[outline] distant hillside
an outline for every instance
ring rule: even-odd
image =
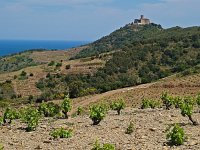
[[[83,47],[73,48],[72,48],[66,51],[67,50],[50,50],[38,49],[30,50],[14,54],[2,57],[0,57],[0,74],[3,73],[17,71],[24,68],[32,66],[36,66],[41,64],[45,64],[52,61],[60,61],[69,60],[69,58],[73,57],[78,53],[84,48],[86,48],[86,46],[81,46]]]
[[[134,46],[134,43],[138,43],[138,42],[142,44],[146,43],[159,42],[163,42],[160,44],[169,43],[170,41],[179,42],[187,42],[183,45],[187,46],[187,44],[192,41],[188,41],[185,39],[191,39],[192,36],[194,36],[193,38],[194,42],[196,42],[194,39],[197,39],[199,35],[200,31],[200,27],[191,27],[187,28],[175,27],[167,29],[162,29],[161,25],[153,24],[148,25],[140,26],[133,24],[128,24],[126,26],[115,31],[109,35],[102,38],[98,40],[93,43],[87,48],[83,50],[77,55],[73,58],[89,57],[87,56],[97,55],[101,53],[121,49],[123,49],[127,47],[130,48]],[[195,43],[196,46],[200,43]]]
[[[88,95],[101,93],[112,90],[127,87],[133,86],[145,83],[149,83],[174,74],[181,73],[183,76],[192,74],[196,74],[200,72],[200,27],[193,27],[187,28],[175,27],[167,29],[163,29],[160,25],[153,24],[140,26],[133,24],[129,24],[124,27],[99,40],[86,46],[72,49],[68,51],[56,51],[34,52],[25,53],[4,58],[6,61],[1,63],[9,69],[5,69],[6,73],[24,68],[25,72],[29,63],[24,63],[24,60],[20,58],[18,62],[10,63],[12,60],[22,56],[31,60],[30,65],[46,64],[34,68],[30,73],[27,69],[28,74],[34,73],[34,77],[30,77],[24,80],[13,79],[15,75],[19,76],[21,71],[14,74],[10,74],[10,78],[5,78],[7,80],[14,80],[13,83],[16,94],[24,96],[29,96],[34,90],[35,92],[34,96],[38,96],[40,93],[39,100],[47,100],[58,99],[68,92],[72,98]],[[70,58],[75,60],[68,61]],[[59,64],[62,66],[55,67]],[[34,69],[38,70],[37,74]],[[49,65],[53,62],[53,66]],[[1,75],[5,77],[7,74]],[[24,83],[26,86],[22,87]]]
[[[116,89],[140,84],[144,83],[148,83],[168,76],[173,74],[186,71],[185,73],[190,74],[187,70],[192,69],[192,72],[199,68],[198,65],[200,62],[200,27],[193,27],[187,28],[175,27],[167,29],[163,29],[160,25],[152,24],[148,25],[140,26],[133,24],[129,24],[124,27],[97,41],[91,44],[85,49],[84,49],[77,55],[73,58],[79,58],[91,56],[100,57],[105,54],[99,55],[99,54],[111,51],[113,52],[112,57],[106,63],[104,68],[99,69],[95,75],[83,76],[67,76],[66,84],[73,85],[75,84],[78,87],[73,87],[73,89],[76,88],[76,92],[75,97],[81,93],[79,93],[82,89],[86,89],[95,88],[99,93],[104,92]]]

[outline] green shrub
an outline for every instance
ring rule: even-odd
[[[54,66],[56,64],[54,63],[56,62],[52,61],[47,65],[50,66]]]
[[[68,118],[68,114],[67,114],[70,110],[71,112],[72,106],[72,102],[70,98],[69,97],[68,95],[63,101],[61,105],[61,109],[63,113],[65,116],[65,118]]]
[[[17,75],[15,75],[14,74],[13,79],[17,79]]]
[[[107,110],[106,106],[102,104],[97,104],[99,105],[94,105],[90,107],[90,118],[92,119],[93,123],[93,125],[98,125],[103,119],[106,115],[107,111]]]
[[[173,101],[173,106],[174,104],[175,108],[180,108],[181,104],[182,106],[183,100],[181,97],[177,96],[178,97],[175,97]]]
[[[115,146],[112,144],[107,143],[102,145],[100,144],[98,140],[97,139],[92,149],[93,150],[115,150]]]
[[[196,98],[196,103],[200,109],[200,94],[198,94]],[[200,113],[200,110],[199,111]]]
[[[4,147],[1,143],[0,146],[0,150],[4,150]]]
[[[199,107],[200,105],[200,93],[199,93],[196,98],[196,102]]]
[[[31,108],[26,108],[28,109],[24,110],[22,117],[22,121],[26,123],[27,125],[26,131],[28,132],[31,131],[35,130],[38,125],[40,117],[39,111],[37,109]]]
[[[60,62],[56,64],[56,67],[61,67],[62,66],[62,62]]]
[[[186,96],[185,98],[184,96],[184,102],[190,105],[195,105],[196,103],[196,102],[195,98],[194,98],[190,96]]]
[[[3,122],[6,123],[8,122],[9,124],[13,121],[11,120],[18,119],[20,118],[20,113],[16,111],[9,108],[7,108],[4,113],[3,118]]]
[[[155,109],[156,107],[160,107],[158,106],[160,105],[158,101],[154,100],[147,99],[143,99],[142,102],[141,110],[142,109],[150,108]]]
[[[189,103],[185,102],[183,103],[182,103],[180,107],[181,111],[181,113],[184,117],[187,116],[188,116],[189,120],[194,124],[192,125],[198,125],[198,123],[197,122],[193,120],[192,116],[193,112],[193,105]]]
[[[169,93],[165,92],[163,93],[162,94],[161,99],[167,110],[169,110],[171,106],[172,106],[174,102],[174,98],[171,96],[167,94]]]
[[[83,108],[79,106],[77,109],[77,115],[81,115],[83,112]]]
[[[130,122],[129,126],[127,127],[129,128],[127,128],[125,133],[128,134],[132,134],[134,130],[134,126],[133,122]]]
[[[29,95],[28,99],[29,103],[32,103],[34,99],[33,95]]]
[[[2,126],[4,124],[3,117],[0,117],[0,126]]]
[[[186,136],[185,138],[185,133],[183,129],[184,128],[182,128],[177,124],[176,124],[172,127],[171,127],[168,129],[167,140],[169,140],[171,144],[176,145],[182,145],[184,143]]]
[[[112,109],[117,111],[118,115],[120,115],[121,111],[121,110],[125,108],[125,103],[123,99],[119,99],[119,100],[112,103],[111,106]]]
[[[60,109],[59,105],[55,104],[52,102],[46,103],[42,102],[39,107],[38,110],[40,113],[40,114],[45,116],[46,117],[53,117],[57,115],[60,111]]]
[[[72,137],[72,130],[71,129],[67,130],[63,129],[65,128],[59,128],[61,129],[56,129],[49,134],[55,138],[68,138]]]
[[[21,76],[26,76],[28,74],[24,71],[22,71],[20,75]]]

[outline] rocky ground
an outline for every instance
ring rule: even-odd
[[[62,119],[57,120],[52,118],[48,118],[42,119],[36,131],[30,132],[24,131],[25,125],[18,120],[14,121],[11,126],[6,126],[0,127],[0,142],[4,147],[5,150],[32,150],[36,149],[49,150],[90,150],[97,139],[98,139],[100,143],[111,143],[115,145],[118,150],[166,150],[170,149],[177,150],[200,150],[200,126],[194,126],[189,122],[187,117],[182,117],[179,110],[168,110],[170,111],[159,109],[153,110],[149,109],[143,110],[130,108],[126,108],[119,117],[115,111],[110,111],[104,120],[99,125],[95,126],[92,125],[92,121],[90,119],[87,115],[70,118],[68,120]],[[180,123],[182,127],[183,127],[188,138],[183,146],[171,147],[167,145],[166,135],[165,131],[167,127],[174,123]],[[68,139],[58,139],[54,140],[49,134],[54,128],[58,128],[60,127],[69,128],[73,128],[73,136]],[[134,124],[134,131],[132,135],[125,134],[126,129],[132,120]],[[200,120],[200,113],[194,113],[193,117]]]

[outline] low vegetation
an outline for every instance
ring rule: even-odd
[[[82,107],[80,105],[77,109],[77,115],[79,115],[83,114],[84,111]]]
[[[185,117],[186,115],[193,124],[194,125],[198,125],[198,122],[196,121],[194,121],[193,117],[192,119],[193,110],[193,106],[194,108],[193,104],[192,104],[189,102],[186,102],[182,103],[180,107],[181,111],[181,114]]]
[[[61,109],[63,113],[64,114],[66,119],[68,118],[68,113],[72,108],[72,102],[70,98],[69,97],[68,95],[63,101],[61,105]]]
[[[97,125],[103,120],[107,113],[107,107],[103,104],[96,104],[98,105],[94,105],[90,107],[90,117],[93,122],[93,125]]]
[[[127,134],[132,134],[134,131],[134,123],[131,121],[125,132]]]
[[[167,139],[169,140],[170,144],[175,145],[182,145],[184,142],[186,138],[185,133],[183,129],[184,128],[182,128],[177,124],[175,124],[175,125],[169,128],[168,130]]]
[[[17,119],[21,118],[20,117],[20,113],[15,110],[11,109],[12,108],[7,108],[4,113],[3,118],[3,122],[4,124],[8,123],[11,124],[12,122],[12,120]]]
[[[143,98],[142,103],[141,109],[152,108],[153,109],[157,107],[160,107],[160,103],[158,101],[149,99],[144,99]]]
[[[39,62],[35,62],[31,57],[30,59],[30,56],[32,52],[33,51],[28,51],[26,52],[21,52],[21,53],[9,56],[0,58],[0,73],[10,72],[15,71],[17,71],[30,66],[35,66],[40,64]]]
[[[0,150],[4,150],[4,147],[1,143],[0,146]]]
[[[125,103],[123,99],[120,99],[114,102],[112,102],[111,107],[112,109],[117,111],[118,115],[122,114],[121,113],[121,110],[125,108]]]
[[[59,138],[68,138],[72,137],[72,130],[71,129],[67,130],[64,129],[64,128],[61,128],[53,130],[50,134],[54,139]]]
[[[38,110],[40,113],[40,114],[45,116],[46,117],[53,117],[57,115],[60,111],[60,106],[56,104],[52,103],[54,102],[44,103],[45,102],[41,103],[38,109]]]
[[[22,113],[22,118],[21,118],[23,122],[27,124],[26,130],[27,132],[34,131],[38,125],[40,117],[40,114],[38,110],[33,108],[29,108],[25,109]]]
[[[115,150],[115,146],[112,144],[107,143],[105,144],[100,144],[98,140],[97,139],[92,149],[93,150]]]
[[[169,93],[165,92],[164,92],[161,97],[161,99],[163,103],[167,110],[168,110],[173,106],[174,102],[174,98],[171,96],[167,94]]]

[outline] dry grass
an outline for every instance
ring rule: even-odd
[[[47,63],[51,61],[56,61],[60,62],[62,60],[66,60],[64,61],[70,60],[68,59],[74,56],[79,53],[79,52],[85,48],[87,47],[85,46],[81,46],[83,47],[73,48],[72,48],[68,50],[64,50],[50,51],[44,51],[40,52],[38,50],[38,52],[36,51],[31,54],[30,57],[31,58],[36,62],[45,63]]]

